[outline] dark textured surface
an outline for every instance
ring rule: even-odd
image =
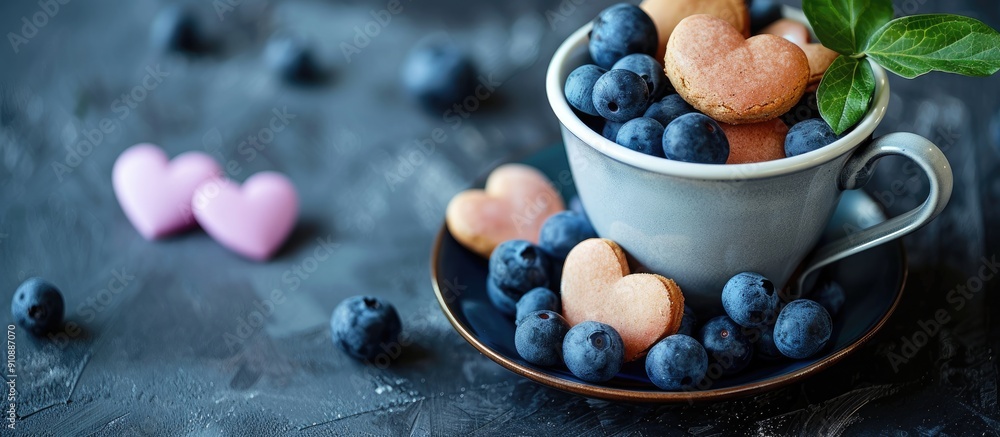
[[[695,434],[962,435],[1000,433],[996,352],[999,345],[997,282],[979,278],[983,257],[994,260],[1000,250],[1000,147],[988,134],[1000,87],[998,78],[963,78],[934,74],[912,81],[892,79],[893,103],[880,131],[908,130],[927,136],[945,150],[956,172],[956,194],[940,219],[906,240],[912,268],[905,301],[884,331],[862,351],[808,382],[752,399],[702,406],[656,407],[598,402],[557,392],[518,378],[475,352],[450,327],[433,298],[428,278],[428,252],[448,199],[496,163],[558,141],[558,127],[544,99],[543,76],[547,59],[561,40],[607,5],[606,1],[410,2],[346,63],[339,48],[387,2],[243,1],[218,19],[210,2],[201,2],[212,28],[225,41],[217,54],[193,59],[162,55],[149,48],[149,23],[165,3],[154,1],[71,0],[15,52],[8,44],[0,47],[0,298],[7,302],[22,279],[39,274],[63,288],[69,320],[84,327],[70,339],[35,340],[17,331],[17,434],[145,434],[228,435],[254,434],[529,435]],[[258,265],[233,255],[197,231],[155,244],[144,241],[128,224],[111,193],[110,170],[117,153],[142,140],[157,143],[173,155],[196,148],[216,154],[237,181],[263,169],[286,172],[298,187],[304,207],[293,238],[272,262]],[[397,76],[403,55],[420,36],[443,29],[474,51],[478,63],[500,85],[466,114],[427,114],[404,95]],[[361,365],[332,348],[327,324],[330,311],[342,298],[361,293],[382,295],[394,302],[413,343],[388,367]],[[315,37],[337,67],[329,83],[314,89],[282,85],[265,66],[262,49],[271,33],[292,28]],[[927,185],[911,163],[886,159],[868,188],[894,215],[921,203]],[[896,0],[899,13],[954,12],[974,16],[1000,28],[1000,11],[994,1]],[[65,145],[75,145],[106,118],[115,126],[71,172],[57,174],[52,163],[66,163]],[[21,32],[22,20],[42,10],[36,1],[16,1],[0,6],[0,31]],[[274,109],[296,115],[259,150],[240,144],[270,125]],[[132,107],[117,101],[156,67],[169,74]],[[951,319],[914,352],[901,338],[913,338],[939,312]],[[284,295],[260,329],[247,324],[256,307],[266,307],[275,288]],[[986,290],[961,299],[955,287],[980,285]],[[317,240],[332,242],[332,255],[321,262],[327,246]]]

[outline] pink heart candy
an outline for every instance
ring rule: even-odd
[[[196,220],[209,235],[222,245],[253,260],[262,261],[269,259],[283,243],[294,227],[298,212],[298,198],[294,185],[284,175],[274,172],[261,172],[250,177],[241,186],[228,179],[218,178],[205,182],[196,190],[192,199],[192,206]]]
[[[186,152],[169,161],[165,152],[155,145],[141,142],[125,150],[116,160],[112,172],[113,189],[120,205],[126,216],[140,234],[150,241],[194,226],[195,222],[191,207],[191,199],[196,188],[204,182],[213,178],[221,173],[219,166],[209,155],[198,152]]]

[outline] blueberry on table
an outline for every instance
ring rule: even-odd
[[[822,283],[814,292],[812,299],[823,306],[832,317],[836,317],[843,306],[846,298],[844,290],[840,284],[833,281]]]
[[[665,127],[682,115],[698,112],[678,94],[671,94],[652,104],[647,109],[643,115],[643,117],[651,118],[659,122]]]
[[[593,100],[593,94],[594,86],[598,80],[607,70],[591,64],[577,67],[567,78],[565,83],[564,90],[567,100],[573,108],[590,115],[598,116],[599,114],[594,107]]]
[[[547,255],[543,249],[527,241],[521,240],[510,240],[498,245],[491,254],[489,262],[488,293],[494,305],[505,314],[513,316],[516,312],[516,302],[527,292],[539,287],[547,288],[551,285],[550,274],[550,262]]]
[[[728,159],[730,150],[728,139],[716,121],[705,115],[698,113],[691,113],[680,116],[670,123],[665,129],[662,141],[662,145],[665,157],[672,160],[696,163],[713,164],[725,164]]]
[[[693,309],[691,309],[688,305],[684,305],[684,311],[680,327],[678,330],[677,334],[681,334],[693,337],[695,336],[695,328],[697,325],[697,317]]]
[[[355,358],[365,360],[373,359],[381,353],[389,353],[385,345],[392,345],[397,341],[402,328],[400,319],[394,307],[388,302],[381,298],[369,296],[353,296],[342,301],[333,311],[330,323],[333,342],[343,351]]]
[[[164,9],[158,13],[151,27],[151,37],[153,45],[162,50],[192,53],[205,52],[209,47],[209,39],[198,15],[191,9],[178,5],[174,5]]]
[[[772,282],[760,274],[751,272],[742,272],[729,279],[723,288],[722,297],[723,307],[730,318],[743,327],[758,327],[773,323],[776,317],[780,300],[778,294]]]
[[[470,56],[457,45],[447,40],[435,38],[421,42],[410,51],[404,61],[402,69],[402,81],[405,89],[427,108],[433,111],[446,110],[470,96],[474,96],[477,83],[477,70]]]
[[[539,246],[556,258],[564,259],[577,244],[587,239],[597,238],[597,234],[586,216],[573,211],[564,211],[551,216],[544,222],[539,235]]]
[[[610,121],[625,122],[642,115],[648,107],[648,91],[645,81],[635,73],[625,70],[610,70],[599,78],[594,87],[593,96],[593,103],[596,110],[601,116]]]
[[[761,30],[783,17],[781,4],[777,3],[773,0],[753,0],[749,6],[749,11],[751,27],[751,33],[756,34]]]
[[[518,325],[529,314],[538,311],[552,311],[557,313],[561,313],[561,301],[559,296],[550,289],[542,287],[538,287],[524,294],[518,301],[516,305],[516,315],[515,320]]]
[[[620,3],[604,9],[594,20],[592,29],[589,36],[589,50],[591,57],[599,67],[611,68],[617,61],[630,54],[637,53],[655,55],[658,49],[659,39],[656,27],[651,18],[637,6],[625,3]]]
[[[785,356],[795,359],[802,359],[810,357],[822,349],[830,339],[832,332],[832,321],[830,315],[819,303],[806,299],[798,299],[786,305],[780,313],[774,327],[774,341],[779,351]]]
[[[711,363],[720,365],[723,375],[733,375],[743,370],[751,361],[753,354],[753,346],[748,338],[744,333],[742,327],[726,316],[718,316],[707,321],[699,332],[699,340],[704,347]]]
[[[268,43],[265,53],[266,60],[271,69],[288,82],[306,84],[319,82],[323,80],[327,74],[326,67],[322,65],[310,41],[304,37],[294,36],[279,36],[271,39]]]
[[[523,320],[518,324],[515,333],[515,347],[519,355],[530,363],[543,366],[555,366],[563,362],[563,341],[570,328],[565,319],[556,312],[548,310],[541,310],[527,314]]]
[[[615,329],[608,325],[593,321],[585,321],[571,328],[567,333],[563,342],[563,356],[566,366],[576,377],[589,382],[603,382],[612,379],[619,371],[624,361],[624,345],[622,339]]]
[[[664,157],[662,146],[662,141],[664,129],[663,125],[659,122],[651,118],[642,117],[631,120],[622,125],[616,137],[616,143],[632,150],[649,155],[659,157]]]
[[[708,356],[704,347],[693,338],[687,335],[678,334],[666,337],[651,348],[645,360],[645,366],[648,378],[660,389],[673,391],[691,389],[704,379],[708,366]]]
[[[809,119],[798,123],[790,128],[785,140],[785,151],[786,157],[792,157],[816,150],[832,143],[839,139],[827,122],[822,119]]]
[[[623,122],[606,121],[602,130],[602,136],[611,141],[614,142],[617,140],[617,135],[620,129],[624,124]]]
[[[665,95],[670,87],[670,83],[665,74],[663,65],[650,55],[643,53],[636,53],[625,56],[613,65],[612,69],[620,69],[634,72],[638,75],[646,82],[650,101],[656,100]]]
[[[33,334],[40,336],[59,328],[62,324],[64,313],[64,300],[59,290],[52,284],[38,277],[25,280],[16,290],[12,299],[11,309],[13,317],[16,323]]]

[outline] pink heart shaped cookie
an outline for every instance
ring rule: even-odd
[[[209,155],[198,152],[189,152],[179,155],[172,160],[155,144],[141,143],[128,148],[116,159],[112,172],[113,188],[118,201],[126,216],[142,236],[151,241],[191,227],[196,223],[189,204],[195,189],[204,182],[215,177],[221,173],[219,166]]]
[[[294,227],[298,212],[298,198],[294,185],[284,175],[274,172],[263,172],[251,176],[241,186],[228,179],[218,178],[203,183],[195,192],[191,201],[195,217],[204,230],[222,245],[253,260],[262,261],[269,259],[286,239]]]
[[[520,239],[537,243],[541,226],[548,217],[565,209],[561,197],[544,174],[532,167],[519,164],[506,164],[495,169],[488,178],[484,190],[476,189],[467,190],[453,197],[446,210],[446,222],[449,230],[456,240],[469,249],[484,257],[489,257],[495,247],[506,240]]]

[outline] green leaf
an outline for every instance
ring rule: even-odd
[[[839,135],[858,123],[863,118],[867,111],[875,89],[875,81],[871,67],[867,60],[840,56],[834,61],[826,72],[817,91],[817,97],[820,112],[823,118],[832,128]]]
[[[872,35],[880,28],[893,19],[893,8],[891,0],[803,0],[803,9],[814,31],[822,44],[831,49],[845,55],[853,55],[862,53]]]
[[[903,17],[889,22],[872,37],[864,52],[885,68],[905,78],[913,78],[932,71],[939,71],[972,76],[988,76],[1000,70],[1000,33],[980,21],[966,17],[943,14],[934,14]]]

